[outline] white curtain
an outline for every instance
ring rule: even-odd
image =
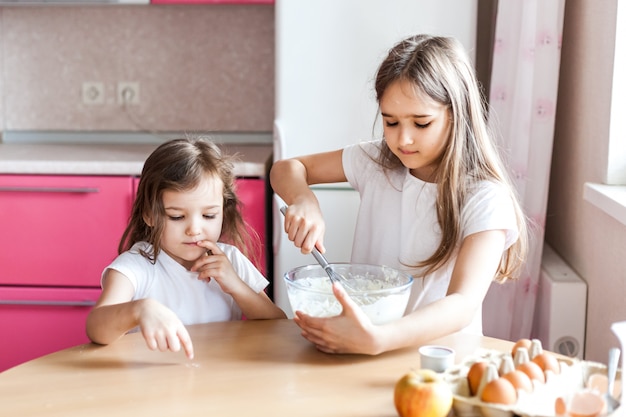
[[[498,1],[490,92],[490,120],[501,139],[500,146],[514,181],[525,212],[533,224],[530,228],[530,249],[525,271],[517,281],[500,284],[492,284],[483,306],[484,335],[513,340],[531,336],[543,244],[557,94],[564,7],[565,0],[535,0],[513,1]]]

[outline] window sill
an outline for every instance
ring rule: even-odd
[[[626,186],[607,185],[603,184],[589,183],[585,183],[584,188],[583,198],[623,224],[626,225]]]

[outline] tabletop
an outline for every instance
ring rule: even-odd
[[[396,381],[409,370],[419,368],[420,362],[417,347],[388,352],[377,356],[355,355],[331,355],[318,351],[300,335],[300,330],[291,319],[280,320],[238,321],[187,326],[194,344],[195,358],[189,361],[183,353],[149,351],[140,333],[129,334],[110,345],[83,344],[45,356],[0,373],[0,416],[186,416],[358,416],[397,417],[393,402],[393,391]],[[512,342],[486,337],[454,334],[432,342],[455,349],[457,360],[475,352],[478,348],[510,350]]]

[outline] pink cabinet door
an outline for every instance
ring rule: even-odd
[[[259,236],[261,243],[261,250],[256,255],[260,262],[259,269],[265,276],[267,275],[266,264],[265,237],[266,239],[265,212],[265,180],[258,178],[239,178],[237,181],[237,194],[243,205],[242,214],[248,226],[254,230]]]
[[[73,346],[89,342],[85,332],[85,322],[88,313],[100,294],[100,289],[69,288],[21,287],[0,287],[0,334],[4,335],[0,339],[0,372],[21,363],[52,352]]]
[[[239,4],[243,5],[248,4],[274,4],[275,0],[151,0],[150,3],[155,4],[176,4],[181,5],[188,4]]]
[[[129,217],[133,194],[131,177],[64,176],[8,175],[0,175],[0,285],[99,286],[101,271],[117,254],[117,247]]]

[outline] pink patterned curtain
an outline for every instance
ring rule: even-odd
[[[490,91],[490,120],[501,139],[500,146],[514,181],[526,214],[533,224],[530,229],[530,253],[525,271],[518,281],[508,283],[504,285],[492,284],[483,306],[484,335],[513,340],[531,336],[543,244],[557,95],[564,7],[565,0],[537,0],[509,1],[498,1],[493,62]]]

